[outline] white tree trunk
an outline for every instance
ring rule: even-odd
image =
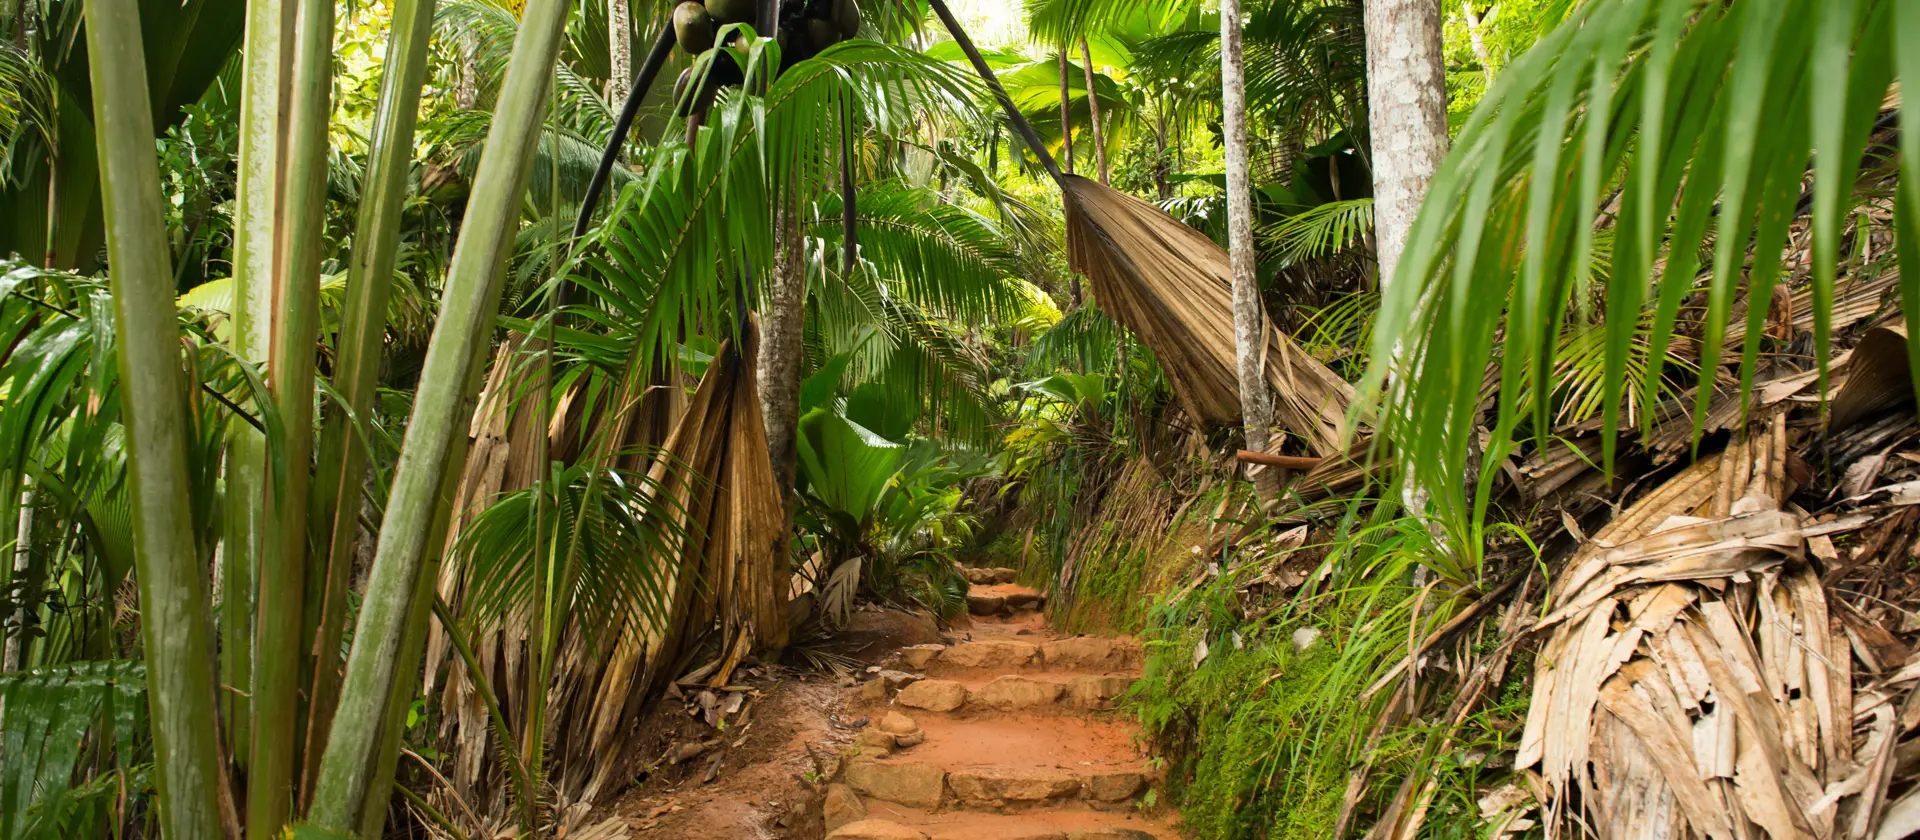
[[[1494,74],[1491,58],[1482,33],[1482,20],[1474,8],[1475,0],[1463,0],[1462,4],[1467,31],[1472,51],[1481,65],[1483,75],[1490,83]]]
[[[1427,187],[1447,148],[1447,129],[1440,0],[1365,0],[1365,23],[1368,59],[1368,99],[1374,191],[1377,252],[1380,269],[1380,286],[1385,289],[1395,282],[1394,270]]]
[[[612,108],[618,111],[628,95],[632,82],[632,32],[630,0],[608,0],[608,12],[610,75],[607,87],[607,100]]]
[[[1253,208],[1245,96],[1245,80],[1240,0],[1222,0],[1220,14],[1227,207],[1237,368],[1245,441],[1249,450],[1269,451],[1273,416],[1271,397],[1264,374],[1267,343],[1267,324],[1256,276],[1256,259],[1252,231]],[[1263,500],[1276,500],[1280,487],[1277,474],[1267,467],[1249,466],[1256,489]]]

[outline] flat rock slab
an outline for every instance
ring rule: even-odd
[[[1072,678],[1065,686],[1066,702],[1074,708],[1093,710],[1108,710],[1116,707],[1115,701],[1129,690],[1133,682],[1131,678],[1118,675],[1086,675]]]
[[[1100,802],[1118,802],[1133,798],[1146,787],[1147,782],[1144,774],[1131,772],[1093,774],[1086,777],[1083,783],[1087,797]]]
[[[1137,666],[1140,658],[1140,649],[1137,643],[1126,639],[1082,636],[1048,642],[1043,645],[1042,655],[1049,667],[1089,669],[1127,669]]]
[[[1070,832],[1067,836],[1068,840],[1160,840],[1154,834],[1140,830],[1123,828],[1099,827],[1097,828],[1081,829]]]
[[[940,653],[938,660],[942,665],[957,668],[984,668],[1003,669],[1018,668],[1035,663],[1041,657],[1041,648],[1035,644],[1012,640],[989,640],[956,645]]]
[[[997,595],[968,593],[967,599],[969,614],[983,616],[997,615],[1006,609],[1006,598]]]
[[[970,584],[981,585],[991,585],[997,582],[997,574],[995,569],[984,568],[961,567],[961,573]]]
[[[828,840],[926,840],[927,835],[917,830],[887,821],[870,819],[847,824],[833,831],[828,836]]]
[[[895,701],[902,706],[936,712],[950,712],[966,704],[969,698],[969,693],[966,687],[960,683],[948,680],[924,680],[908,686],[896,694]]]
[[[998,708],[1027,708],[1051,706],[1057,703],[1065,692],[1063,684],[1010,675],[997,678],[973,692],[971,700],[977,703]]]
[[[823,812],[826,829],[831,832],[844,826],[868,819],[866,808],[854,790],[846,784],[835,783],[828,786],[823,805]]]
[[[940,767],[909,762],[884,762],[858,757],[846,763],[845,772],[846,783],[858,793],[877,799],[913,807],[932,809],[939,807],[944,795],[946,774]]]
[[[996,567],[988,570],[993,576],[992,583],[999,584],[1009,584],[1014,582],[1018,575],[1018,570],[1010,568],[1000,567]]]
[[[1010,609],[1037,609],[1044,606],[1046,598],[1043,594],[1036,591],[1028,590],[1021,591],[1017,590],[1004,593],[1003,596],[1006,607]]]
[[[1080,780],[1066,773],[1038,771],[1028,773],[1001,771],[970,771],[952,774],[947,779],[956,797],[963,803],[976,806],[999,807],[1011,802],[1035,802],[1072,797],[1082,789]]]
[[[946,649],[946,645],[936,644],[924,644],[903,648],[899,651],[902,661],[914,670],[922,670],[942,652]]]

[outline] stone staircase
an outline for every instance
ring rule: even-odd
[[[1129,720],[1111,710],[1139,675],[1142,651],[1131,638],[1055,637],[1039,612],[1046,596],[1012,583],[1011,569],[968,569],[971,621],[956,629],[955,644],[905,647],[860,690],[861,711],[869,722],[842,763],[840,780],[829,787],[824,810],[829,840],[1178,840],[1181,836],[1167,816],[1150,814],[1141,801],[1158,781],[1157,772],[1137,745]]]

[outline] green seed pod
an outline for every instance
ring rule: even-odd
[[[706,51],[713,46],[715,31],[714,21],[705,7],[696,0],[687,0],[675,7],[673,14],[673,24],[677,41],[681,49],[689,55],[697,55]]]
[[[757,0],[710,0],[707,10],[717,24],[746,23],[754,23],[759,6]]]
[[[834,21],[838,28],[841,40],[856,37],[861,23],[861,12],[856,0],[833,0],[832,8]]]

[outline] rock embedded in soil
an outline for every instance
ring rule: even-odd
[[[916,670],[922,670],[946,649],[946,645],[936,644],[923,644],[902,648],[899,652],[901,659],[907,666]]]
[[[862,684],[860,688],[860,696],[863,701],[872,702],[884,702],[887,698],[887,685],[884,680],[876,678]]]
[[[1121,675],[1087,675],[1072,678],[1066,685],[1066,695],[1068,704],[1076,708],[1090,710],[1107,710],[1115,708],[1115,700],[1125,694],[1131,687],[1132,679]]]
[[[1008,592],[1004,596],[1006,606],[1011,609],[1037,608],[1044,606],[1045,596],[1039,592],[1027,591]]]
[[[1043,647],[1043,656],[1049,667],[1074,668],[1128,668],[1136,664],[1139,652],[1136,644],[1129,641],[1109,638],[1082,636],[1048,642]]]
[[[907,806],[931,809],[939,807],[944,795],[946,775],[942,769],[929,765],[906,762],[882,762],[863,757],[850,760],[845,767],[845,782],[859,793],[881,800]]]
[[[1005,598],[995,595],[969,593],[967,596],[968,610],[970,614],[980,616],[990,616],[999,614],[1004,610],[1006,605]]]
[[[826,830],[831,832],[843,826],[865,820],[867,816],[866,808],[855,791],[846,784],[835,783],[828,786],[823,805],[823,812]]]
[[[1053,705],[1058,702],[1065,689],[1062,684],[1009,675],[996,678],[973,693],[972,700],[978,703],[999,708],[1028,708]]]
[[[1132,798],[1146,786],[1146,780],[1143,774],[1130,772],[1094,774],[1084,780],[1087,798],[1102,802],[1117,802]]]
[[[1015,569],[1002,567],[996,567],[989,570],[993,575],[993,583],[998,584],[1009,584],[1015,582],[1019,572]]]
[[[925,680],[913,684],[902,690],[895,699],[899,705],[936,712],[950,712],[966,704],[969,698],[969,692],[965,686],[957,682],[946,680]]]
[[[828,835],[828,840],[926,840],[927,834],[889,821],[868,819],[842,826]]]
[[[1016,668],[1031,664],[1039,657],[1041,648],[1031,643],[1011,640],[991,640],[961,644],[948,649],[940,654],[939,662],[945,666],[957,668],[991,668],[995,669]]]
[[[1071,832],[1067,835],[1067,840],[1159,840],[1155,835],[1145,831],[1135,829],[1106,827],[1097,827],[1085,829],[1078,829]]]
[[[950,775],[948,781],[958,799],[969,806],[1001,807],[1010,802],[1035,802],[1070,797],[1079,792],[1081,784],[1079,780],[1063,772],[1037,771],[1030,773],[1017,773],[1002,771],[970,771]]]
[[[877,673],[877,678],[889,688],[898,689],[910,685],[923,679],[923,675],[896,670],[883,670]]]
[[[909,716],[897,711],[889,711],[877,724],[878,728],[882,731],[895,736],[921,734],[923,728]]]
[[[854,745],[862,755],[877,757],[885,757],[896,748],[895,736],[874,728],[862,729],[855,737]]]
[[[996,582],[997,576],[994,569],[963,567],[961,571],[963,576],[970,584],[979,585],[991,585]]]

